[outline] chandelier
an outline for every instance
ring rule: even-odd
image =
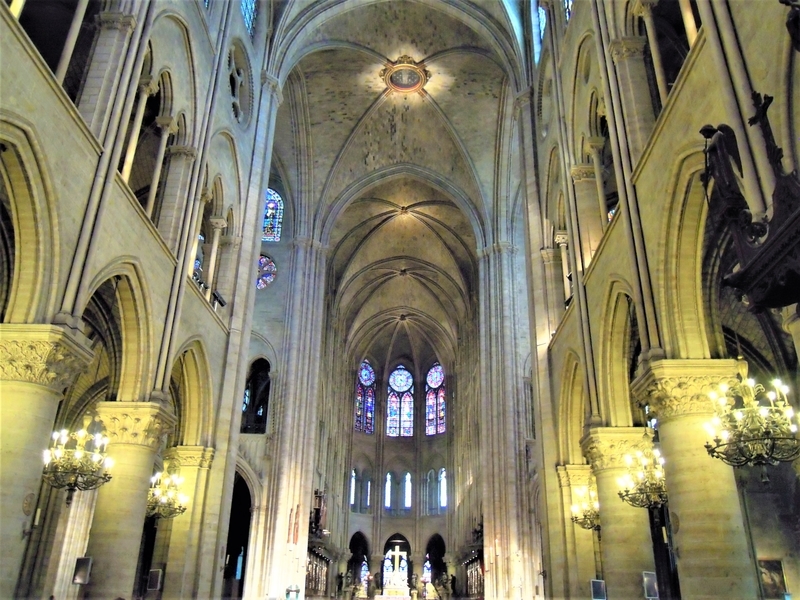
[[[45,482],[55,488],[67,490],[66,504],[70,506],[75,492],[95,489],[109,481],[112,477],[106,472],[114,462],[106,456],[106,450],[109,440],[100,433],[91,436],[85,429],[72,433],[64,429],[53,433],[50,448],[44,451],[44,465],[43,478]]]
[[[165,519],[173,518],[184,513],[187,509],[188,497],[180,492],[180,486],[184,479],[176,474],[168,474],[159,472],[152,477],[148,496],[146,516]]]
[[[658,448],[653,447],[649,435],[645,433],[645,438],[648,443],[645,451],[637,451],[635,457],[629,454],[624,457],[628,467],[628,474],[618,479],[618,483],[621,489],[618,493],[623,501],[635,507],[642,508],[657,508],[667,502],[667,495],[663,467],[664,460]]]
[[[601,529],[600,523],[599,506],[596,491],[592,488],[576,488],[576,493],[579,497],[577,502],[571,506],[572,513],[571,521],[584,529],[598,531]]]
[[[705,443],[709,455],[735,467],[776,465],[780,462],[790,462],[800,457],[800,441],[797,437],[797,425],[793,421],[794,411],[787,398],[790,389],[778,379],[772,381],[773,389],[768,391],[753,379],[748,379],[730,388],[725,384],[720,385],[719,392],[711,392],[709,396],[714,403],[716,415],[706,428],[714,441]]]

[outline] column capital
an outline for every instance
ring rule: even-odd
[[[146,97],[151,96],[157,93],[159,88],[159,80],[154,78],[147,76],[140,78],[138,85],[138,90],[141,95]]]
[[[554,237],[554,241],[557,246],[567,246],[569,238],[567,231],[556,231]]]
[[[168,151],[170,155],[181,156],[193,161],[196,157],[197,153],[196,149],[190,146],[184,145],[173,145],[169,147]]]
[[[261,81],[262,87],[265,87],[268,93],[276,98],[279,105],[283,103],[282,91],[280,81],[278,78],[270,74],[265,69],[261,73]]]
[[[173,430],[177,420],[171,409],[159,402],[121,402],[98,402],[97,407],[97,412],[104,424],[111,444],[122,444],[147,446],[156,451],[159,447],[163,438]]]
[[[589,487],[593,476],[591,465],[576,465],[569,464],[556,466],[560,487],[567,488],[581,486]]]
[[[593,180],[596,178],[595,169],[593,164],[583,163],[574,165],[570,170],[571,177],[574,183],[577,183],[582,181]]]
[[[615,64],[634,57],[642,57],[646,43],[646,38],[642,37],[628,37],[626,38],[619,38],[612,41],[609,46],[609,50],[612,58]]]
[[[16,381],[41,385],[59,393],[73,382],[74,378],[87,367],[93,356],[88,340],[81,334],[75,331],[68,332],[63,328],[53,325],[2,324],[0,328],[0,380]]]
[[[227,227],[227,219],[223,216],[217,215],[215,216],[211,216],[208,221],[210,226],[215,230],[221,230]]]
[[[624,458],[626,454],[633,454],[637,451],[649,448],[652,444],[651,437],[645,438],[645,434],[650,430],[644,427],[592,427],[580,442],[584,454],[592,466],[592,470],[597,473],[607,469],[628,468]]]
[[[632,14],[639,16],[643,16],[646,14],[651,13],[652,9],[658,4],[658,0],[636,0],[632,3],[631,10]]]
[[[487,257],[493,254],[500,255],[506,253],[510,253],[512,254],[516,252],[516,246],[509,242],[504,241],[503,241],[488,245],[483,248],[478,250],[477,253],[479,259]]]
[[[215,450],[214,448],[201,446],[178,446],[170,448],[164,452],[164,461],[168,460],[177,463],[179,467],[197,467],[203,469],[209,469],[213,461]]]
[[[162,129],[162,133],[171,134],[177,133],[179,127],[177,119],[170,115],[165,116],[160,116],[155,119],[156,124]]]
[[[740,376],[745,376],[747,372],[747,362],[731,359],[664,359],[643,363],[641,375],[635,379],[631,386],[632,395],[640,406],[649,405],[653,413],[662,421],[675,417],[686,415],[714,415],[714,407],[708,393],[716,390],[722,382],[731,385],[738,384]]]
[[[99,13],[95,18],[95,22],[102,28],[107,29],[115,29],[126,32],[132,31],[136,26],[136,20],[134,15],[107,11]]]
[[[590,137],[586,139],[587,145],[593,153],[599,153],[604,148],[605,144],[605,138],[597,136],[598,137]]]

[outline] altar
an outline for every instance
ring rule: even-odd
[[[406,553],[401,551],[399,545],[392,551],[387,552],[384,562],[383,575],[383,594],[375,596],[377,599],[386,600],[412,600],[412,595],[408,583],[408,565]]]

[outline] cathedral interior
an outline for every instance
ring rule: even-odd
[[[69,600],[268,599],[787,599],[800,595],[800,441],[797,436],[800,269],[800,5],[796,0],[5,0],[0,9],[0,598]]]

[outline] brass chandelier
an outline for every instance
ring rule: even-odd
[[[667,494],[663,468],[664,460],[658,448],[653,447],[649,434],[645,433],[645,438],[648,443],[646,450],[636,452],[635,457],[629,454],[624,457],[628,467],[628,474],[618,479],[618,483],[621,489],[618,493],[623,501],[635,507],[642,508],[657,508],[667,502]]]
[[[148,496],[146,516],[164,519],[171,519],[184,513],[187,509],[188,497],[179,491],[184,479],[176,474],[169,474],[159,472],[152,477]]]
[[[112,476],[106,472],[113,464],[113,460],[106,456],[106,451],[109,440],[100,433],[91,435],[84,429],[72,433],[64,429],[53,433],[50,448],[44,451],[44,465],[43,478],[45,482],[55,488],[67,490],[66,504],[70,506],[75,492],[96,489],[110,480]]]
[[[797,425],[793,420],[795,416],[794,411],[787,398],[790,389],[778,379],[772,381],[772,389],[768,391],[753,379],[748,379],[732,387],[724,384],[719,387],[719,391],[708,394],[714,402],[716,416],[706,427],[714,442],[705,443],[709,455],[735,467],[776,465],[780,462],[790,462],[800,457],[800,440],[797,436]]]
[[[599,532],[601,528],[600,524],[599,505],[596,491],[590,487],[588,488],[577,488],[576,493],[579,497],[577,502],[571,506],[572,514],[571,521],[583,529],[598,531]]]

